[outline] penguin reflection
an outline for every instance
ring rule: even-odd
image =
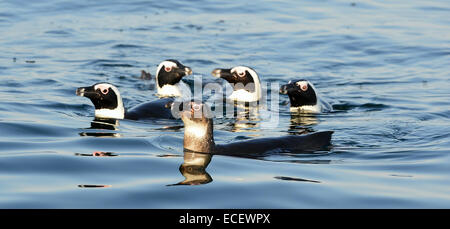
[[[292,134],[306,134],[315,132],[316,131],[312,128],[318,124],[318,119],[316,115],[316,114],[307,113],[299,112],[291,112],[290,115],[290,123],[288,132]]]
[[[232,116],[232,121],[226,123],[228,127],[229,125],[229,130],[233,132],[256,132],[260,131],[259,126],[260,128],[260,120],[259,107],[256,103],[255,105],[248,103],[242,104],[238,104],[234,101],[233,103],[228,103],[226,109],[232,109],[233,109],[233,112],[228,113],[228,110],[225,111],[227,112],[223,115],[227,118]],[[234,104],[231,107],[230,104]]]
[[[184,152],[184,160],[183,164],[182,164],[179,169],[180,172],[186,179],[176,184],[170,185],[168,186],[179,185],[198,185],[210,183],[213,180],[206,170],[206,169],[210,162],[213,154],[205,153],[201,153],[192,151],[185,149]]]
[[[94,130],[92,131],[87,131],[79,133],[80,136],[84,136],[103,137],[121,137],[120,133],[110,132],[108,131],[114,131],[118,130],[119,122],[117,119],[105,119],[95,118],[91,123],[91,127],[87,128],[84,129],[87,130]]]

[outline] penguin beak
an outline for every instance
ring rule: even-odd
[[[192,69],[189,67],[185,67],[184,70],[186,75],[191,75],[192,73]]]
[[[77,88],[76,93],[77,96],[87,97],[89,98],[95,95],[96,93],[93,87],[92,86],[90,87],[83,87]]]
[[[180,66],[177,70],[179,71],[177,71],[183,78],[183,76],[187,76],[192,74],[193,72],[191,68],[187,66]]]
[[[285,84],[287,85],[282,85],[279,90],[279,93],[282,94],[287,94],[288,92],[288,88],[289,84]]]
[[[223,78],[225,79],[232,76],[231,71],[231,69],[223,69],[217,68],[215,69],[211,72],[212,76],[219,78]]]

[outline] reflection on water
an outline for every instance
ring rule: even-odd
[[[288,132],[291,134],[305,134],[314,132],[314,131],[313,127],[318,124],[319,124],[316,114],[310,113],[295,112],[291,112],[290,115],[290,123]]]
[[[207,184],[213,181],[212,177],[206,170],[214,155],[210,153],[200,153],[184,149],[184,153],[183,162],[179,168],[180,173],[186,178],[179,183],[168,185],[166,186],[185,185],[196,185]],[[268,158],[271,156],[279,156],[281,155],[291,157],[307,157],[313,155],[319,155],[329,153],[329,151],[316,151],[312,152],[308,151],[309,152],[293,153],[286,153],[276,152],[273,154],[265,154],[263,155],[255,153],[240,154],[226,153],[220,153],[221,156],[227,156],[232,157],[275,162],[303,164],[327,164],[331,163],[331,160],[321,160],[305,159],[297,160],[287,159],[278,160]],[[283,176],[276,176],[275,179],[287,181],[302,181],[307,182],[320,183],[320,181],[298,178]],[[161,157],[178,157],[175,155],[161,155]]]
[[[105,119],[95,118],[91,123],[91,127],[87,129],[98,129],[113,130],[117,130],[117,128],[119,125],[119,120],[115,119]]]
[[[318,183],[322,183],[319,181],[311,180],[299,178],[290,177],[282,176],[276,176],[273,178],[285,181],[294,181],[307,182]]]
[[[83,185],[78,185],[79,188],[108,188],[113,186],[111,185],[102,185],[90,184],[87,184]]]
[[[76,156],[86,156],[103,157],[110,157],[119,156],[119,154],[112,152],[108,152],[96,151],[94,152],[89,154],[87,153],[75,153]]]
[[[253,104],[232,101],[232,102],[228,101],[226,106],[233,105],[232,112],[226,111],[227,113],[225,114],[227,125],[227,130],[234,132],[260,132],[260,124],[261,120],[260,115],[260,106]]]
[[[91,126],[88,128],[84,128],[87,130],[91,130],[93,131],[85,132],[80,132],[79,135],[82,136],[103,137],[121,137],[120,133],[110,132],[99,131],[102,130],[111,130],[113,131],[118,130],[119,122],[119,120],[113,119],[100,119],[96,118],[91,122]]]
[[[207,153],[200,153],[191,151],[184,149],[184,161],[179,168],[180,173],[185,177],[185,180],[173,185],[197,185],[210,183],[213,180],[206,170],[207,167],[212,159],[212,155]]]

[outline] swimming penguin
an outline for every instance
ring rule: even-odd
[[[98,83],[88,87],[81,87],[76,90],[76,95],[86,97],[90,99],[94,105],[95,109],[95,119],[126,119],[137,120],[153,118],[173,119],[172,110],[171,112],[172,105],[175,99],[173,98],[167,98],[157,99],[157,100],[139,105],[129,110],[125,110],[119,90],[114,85],[107,83]]]
[[[318,113],[326,111],[331,111],[332,109],[331,105],[318,97],[316,90],[312,83],[304,79],[295,81],[289,81],[288,84],[282,85],[279,90],[281,94],[287,94],[289,97],[291,106],[290,109],[293,113],[298,111],[303,112]]]
[[[157,69],[155,79],[156,79],[157,93],[158,97],[173,97],[173,96],[185,98],[190,98],[191,94],[191,90],[189,86],[181,80],[185,76],[192,74],[192,68],[183,65],[178,61],[173,59],[169,59],[160,63]]]
[[[235,101],[252,102],[259,101],[262,95],[261,91],[262,91],[261,87],[260,80],[255,70],[249,67],[243,66],[237,66],[230,69],[222,69],[218,68],[213,70],[211,74],[215,77],[221,78],[226,80],[233,88],[233,92],[228,98]]]
[[[255,155],[269,155],[272,153],[288,152],[292,153],[299,152],[306,152],[320,150],[327,150],[331,145],[331,138],[333,131],[326,131],[303,135],[293,135],[270,138],[264,138],[237,142],[228,144],[220,145],[215,144],[213,133],[213,124],[212,113],[209,107],[205,104],[193,102],[187,102],[182,105],[181,112],[181,118],[184,123],[185,128],[184,133],[184,142],[183,140],[184,149],[196,152],[245,157],[255,157]]]

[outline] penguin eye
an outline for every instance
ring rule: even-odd
[[[168,66],[170,67],[165,67],[165,71],[168,72],[170,72],[172,69],[172,67]]]
[[[245,72],[237,72],[238,76],[240,77],[244,77],[245,76]]]
[[[102,94],[106,95],[107,93],[108,95],[109,89],[107,88],[105,88],[101,90]]]
[[[192,107],[194,111],[199,111],[201,109],[201,105],[197,104],[193,104]]]
[[[308,88],[307,84],[305,84],[300,87],[302,91],[306,91]]]
[[[299,88],[303,91],[307,91],[308,89],[308,84],[306,82],[302,81],[300,82],[298,82],[296,83],[298,87],[301,87]]]

